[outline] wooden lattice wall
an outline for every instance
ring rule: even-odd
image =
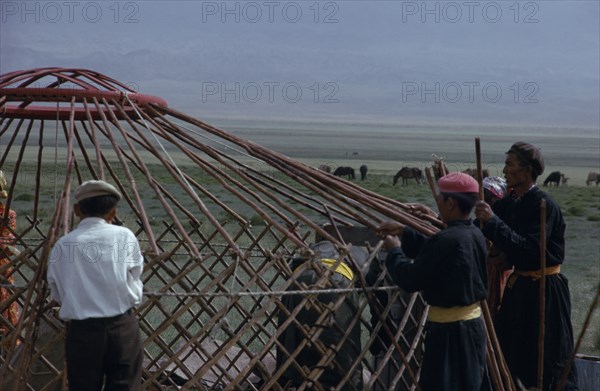
[[[63,390],[66,386],[63,344],[64,325],[50,305],[44,274],[53,242],[76,224],[72,214],[71,191],[85,179],[102,178],[118,186],[124,196],[119,207],[119,221],[135,232],[144,252],[144,300],[136,310],[141,322],[144,347],[143,389],[259,389],[266,390],[289,389],[284,377],[291,368],[302,377],[296,389],[413,389],[418,377],[426,308],[419,294],[407,294],[390,285],[381,264],[380,241],[370,231],[385,218],[400,220],[429,235],[440,225],[436,220],[423,221],[409,214],[406,205],[369,192],[360,187],[242,139],[167,107],[166,103],[136,94],[120,83],[88,70],[46,69],[4,75],[0,79],[0,166],[9,180],[8,197],[1,203],[18,214],[13,246],[21,252],[3,256],[0,285],[10,298],[0,303],[2,313],[16,304],[21,312],[17,325],[0,316],[8,333],[2,336],[0,382],[6,389]],[[333,256],[322,248],[335,249],[334,259],[347,263],[354,273],[351,281],[340,284],[339,276],[319,260]],[[356,348],[350,369],[342,366],[340,357],[347,342]],[[301,341],[293,350],[283,343],[291,326],[302,335]],[[352,309],[348,329],[341,329],[334,320],[347,307]],[[315,365],[308,365],[301,358],[306,348],[316,353]],[[334,373],[344,373],[334,384],[324,381]],[[311,248],[311,243],[328,240],[332,246]],[[308,284],[301,282],[304,270],[314,277]],[[328,343],[327,332],[340,336]]]

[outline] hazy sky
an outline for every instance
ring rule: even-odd
[[[27,1],[0,1],[0,72],[49,66],[90,68],[129,84],[142,93],[163,96],[173,107],[201,117],[242,117],[316,120],[320,119],[487,123],[600,127],[600,1],[566,1],[141,1]]]

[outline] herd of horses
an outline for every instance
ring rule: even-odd
[[[404,166],[393,176],[393,185],[396,185],[401,179],[403,187],[413,180],[418,184],[425,184],[425,176],[420,168],[412,166]],[[543,187],[553,185],[558,187],[559,185],[567,186],[569,178],[559,171],[552,171],[546,178],[543,183]],[[341,166],[333,170],[333,175],[340,177],[346,177],[351,180],[356,179],[355,170],[349,166]],[[443,175],[444,172],[448,172],[442,159],[434,155],[435,159],[432,168],[436,180]],[[587,177],[586,184],[588,186],[595,183],[597,187],[600,182],[600,173],[596,172],[589,172]],[[368,166],[363,164],[359,168],[361,179],[362,182],[367,179]],[[328,165],[320,165],[317,169],[328,173],[332,173],[332,167]],[[463,172],[477,178],[477,170],[472,168],[467,168]],[[485,168],[482,172],[482,178],[489,176],[489,171]]]
[[[401,179],[404,186],[408,185],[409,182],[413,180],[419,185],[425,183],[425,177],[423,172],[420,168],[412,166],[404,166],[393,176],[393,185],[396,185]],[[350,180],[356,179],[355,170],[349,166],[338,166],[332,173],[332,167],[328,165],[323,164],[318,166],[319,170],[324,172],[331,173],[335,176],[342,177],[346,177]],[[449,171],[443,162],[443,158],[437,157],[434,153],[434,162],[431,168],[436,180]],[[361,176],[361,181],[367,180],[368,166],[364,164],[359,167],[359,171]],[[476,175],[476,170],[472,169],[468,169],[464,171],[474,176]],[[484,177],[488,176],[489,174],[486,169],[483,171]]]

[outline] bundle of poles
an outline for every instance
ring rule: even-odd
[[[507,365],[504,359],[500,345],[496,335],[492,320],[490,311],[486,300],[482,300],[480,304],[483,310],[483,314],[487,332],[487,349],[486,354],[488,365],[488,369],[496,390],[507,390],[512,391],[516,390],[513,380]],[[475,140],[477,171],[477,180],[479,184],[479,200],[483,202],[484,198],[483,176],[480,139],[478,136]]]

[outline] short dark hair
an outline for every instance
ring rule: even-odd
[[[469,214],[478,200],[478,195],[474,193],[441,193],[445,199],[452,198],[456,200],[459,208],[461,212],[465,214]]]
[[[93,217],[97,217],[104,216],[114,208],[115,208],[119,200],[115,195],[103,195],[85,199],[78,202],[79,208],[81,212],[87,216]]]

